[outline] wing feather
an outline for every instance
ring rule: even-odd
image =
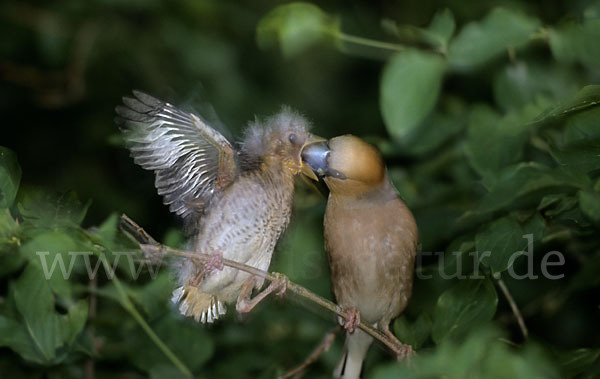
[[[235,177],[237,171],[234,148],[226,138],[195,115],[179,110],[170,104],[138,91],[133,91],[134,97],[124,97],[122,106],[117,106],[116,111],[118,115],[117,122],[124,127],[125,138],[135,162],[145,169],[155,171],[155,185],[164,202],[170,210],[185,219],[198,217],[215,193],[230,184]]]

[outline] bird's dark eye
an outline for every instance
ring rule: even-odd
[[[297,134],[293,133],[290,133],[288,137],[289,141],[293,144],[297,144],[299,139]]]

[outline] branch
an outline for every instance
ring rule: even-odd
[[[287,371],[277,379],[297,378],[301,378],[304,371],[307,367],[313,363],[324,353],[329,350],[335,339],[336,334],[340,331],[341,327],[338,325],[328,332],[323,338],[323,339],[303,363],[296,367]]]
[[[122,230],[128,233],[139,243],[141,250],[145,253],[150,255],[153,259],[160,256],[168,255],[181,257],[191,259],[201,264],[206,263],[211,257],[211,255],[197,252],[192,253],[178,249],[171,248],[159,243],[153,238],[149,234],[126,215],[122,215],[120,225]],[[288,280],[287,289],[295,294],[315,303],[346,320],[348,316],[346,310],[334,303],[295,283]],[[222,263],[226,266],[249,273],[258,277],[263,278],[271,282],[282,279],[281,277],[259,269],[255,267],[244,264],[224,258]],[[377,329],[361,321],[358,325],[359,328],[382,343],[393,352],[397,355],[401,347]]]
[[[503,293],[508,302],[515,317],[518,323],[521,332],[525,340],[528,338],[528,330],[526,326],[522,315],[517,305],[503,280],[499,277],[494,277],[499,287]]]

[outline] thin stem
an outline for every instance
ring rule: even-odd
[[[160,338],[148,324],[137,310],[129,298],[120,281],[115,274],[113,278],[113,282],[120,298],[119,301],[123,307],[136,321],[155,344],[172,363],[176,367],[185,375],[188,377],[193,377],[192,373],[185,365],[164,343]],[[102,254],[99,258],[107,271],[111,268],[103,255]]]
[[[203,264],[209,260],[211,256],[200,252],[196,252],[192,253],[162,245],[157,242],[142,228],[124,214],[121,218],[121,228],[131,234],[134,239],[152,243],[141,243],[140,247],[143,252],[153,257],[160,255],[169,255],[187,258]],[[346,320],[348,315],[345,309],[330,301],[299,285],[288,280],[287,289],[297,295],[305,298],[336,314]],[[243,271],[272,282],[277,280],[281,280],[281,274],[275,275],[257,268],[224,258],[223,265]],[[377,329],[361,321],[357,326],[368,334],[382,343],[392,351],[396,353],[402,348]]]
[[[521,332],[525,340],[528,338],[528,330],[525,323],[522,315],[517,305],[504,282],[501,277],[497,277],[496,282],[500,288],[508,302],[517,321]]]
[[[295,378],[299,378],[302,376],[301,374],[304,370],[318,359],[323,353],[327,352],[335,340],[336,334],[340,331],[341,327],[338,325],[325,334],[322,340],[319,344],[307,358],[303,363],[296,367],[289,370],[279,377],[279,379],[285,379],[293,377]]]
[[[340,32],[335,35],[338,39],[342,41],[371,47],[376,48],[398,52],[406,50],[406,46],[398,44],[390,43],[371,39],[362,37],[354,36]]]

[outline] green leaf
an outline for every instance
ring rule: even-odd
[[[44,275],[45,281],[55,293],[59,294],[64,297],[70,298],[72,294],[71,284],[69,280],[74,275],[83,267],[84,263],[83,261],[84,257],[77,253],[85,253],[69,234],[61,231],[50,231],[41,233],[25,243],[20,249],[21,255],[38,268]]]
[[[556,121],[564,118],[574,113],[582,111],[588,108],[595,107],[600,103],[600,85],[589,85],[584,87],[579,91],[570,99],[564,102],[558,106],[550,109],[540,114],[533,122],[536,124],[543,124]]]
[[[168,304],[170,299],[173,287],[173,278],[164,268],[159,275],[141,288],[132,289],[132,298],[143,307],[145,312],[151,318],[155,317],[166,310],[165,304]]]
[[[438,37],[441,46],[446,46],[454,33],[456,27],[454,17],[451,11],[447,8],[436,12],[428,28],[428,32],[429,31]]]
[[[175,248],[181,247],[185,244],[186,238],[181,228],[177,228],[169,228],[165,233],[162,239],[162,243],[168,246]]]
[[[41,360],[45,362],[51,362],[55,356],[55,350],[62,345],[62,334],[60,326],[60,321],[54,312],[54,305],[52,293],[41,271],[33,265],[28,265],[24,272],[17,282],[14,287],[16,304],[19,311],[23,317],[30,337],[34,343],[37,351],[41,356]]]
[[[320,228],[323,218],[322,208],[317,208],[310,212],[298,213],[295,222],[295,227],[290,229],[284,236],[279,246],[286,246],[285,251],[281,251],[282,254],[275,254],[276,258],[269,269],[277,272],[285,272],[291,281],[307,287],[321,296],[331,297],[331,285],[327,273],[327,258],[323,251],[323,234]]]
[[[564,377],[574,377],[590,368],[600,357],[600,349],[581,348],[575,350],[557,353],[559,363]]]
[[[418,212],[417,217],[419,220],[419,234],[421,239],[427,243],[423,245],[424,251],[429,251],[441,242],[453,237],[456,232],[456,219],[461,216],[462,212],[447,206],[436,206],[423,209]]]
[[[529,121],[533,119],[547,106],[547,102],[542,100],[538,102],[528,104],[518,110],[512,111],[501,117],[491,108],[485,105],[475,105],[471,111],[467,136],[466,153],[472,167],[483,177],[486,187],[496,182],[497,172],[511,164],[518,162],[521,158],[528,136],[535,130]]]
[[[425,155],[439,148],[450,139],[462,131],[466,125],[465,116],[457,115],[442,114],[434,111],[418,128],[416,128],[410,137],[410,141],[400,146],[391,146],[395,151],[399,151],[403,154],[420,156]]]
[[[518,61],[513,63],[506,65],[504,69],[500,70],[494,79],[493,87],[495,102],[503,109],[507,111],[514,110],[518,110],[530,103],[540,101],[540,96],[547,100],[547,107],[553,106],[550,101],[554,101],[563,100],[574,96],[578,89],[576,82],[576,76],[569,70],[561,66],[543,65],[533,63],[525,61]],[[547,80],[550,76],[553,80]]]
[[[427,28],[423,28],[412,25],[399,25],[396,21],[389,19],[382,20],[382,27],[388,32],[404,43],[410,45],[415,45],[424,44],[433,47],[436,51],[443,52],[447,52],[447,45],[455,30],[455,21],[450,9],[445,9],[438,12],[434,15],[430,24]]]
[[[173,313],[169,312],[156,323],[152,326],[156,333],[164,342],[190,370],[195,371],[199,369],[212,355],[215,348],[214,343],[209,333],[204,328],[199,328],[196,323],[184,322]],[[157,366],[172,365],[165,355],[153,344],[148,343],[147,337],[142,339],[138,339],[131,341],[132,345],[129,351],[129,355],[136,366],[145,371],[150,371]]]
[[[448,278],[461,278],[471,272],[476,261],[475,256],[476,250],[472,235],[463,235],[450,243],[448,247],[436,265],[438,272]]]
[[[600,169],[600,138],[596,139],[583,140],[571,143],[563,147],[559,147],[551,145],[550,150],[552,156],[556,161],[559,164],[574,172],[582,174],[586,174]]]
[[[408,379],[418,378],[417,374],[412,370],[407,367],[400,365],[396,363],[389,363],[384,365],[376,367],[372,375],[369,376],[369,378],[374,379],[395,379],[399,378]]]
[[[18,191],[21,175],[21,169],[18,163],[16,155],[13,151],[7,148],[0,146],[0,208],[7,208],[11,207]]]
[[[87,301],[81,301],[70,306],[66,315],[60,315],[55,311],[54,296],[41,270],[34,265],[29,264],[13,288],[16,306],[23,318],[28,333],[37,351],[39,360],[48,363],[55,362],[55,350],[65,344],[71,344],[78,333],[83,329],[87,315]]]
[[[178,369],[171,365],[161,364],[159,365],[153,366],[151,370],[149,371],[150,379],[154,379],[171,378],[175,379],[184,378],[189,378]]]
[[[482,21],[468,23],[451,42],[449,48],[449,64],[453,69],[464,70],[471,70],[493,58],[506,52],[508,48],[520,48],[529,42],[531,36],[540,26],[540,20],[516,12],[501,8],[495,8]]]
[[[431,317],[425,312],[419,314],[419,316],[416,321],[411,323],[404,315],[398,318],[394,323],[394,331],[397,338],[404,343],[412,346],[413,349],[418,349],[426,342],[430,334],[432,325]]]
[[[579,204],[580,208],[584,215],[594,222],[596,225],[600,225],[600,195],[598,192],[586,191],[579,191]]]
[[[595,106],[585,109],[580,112],[569,114],[565,121],[565,131],[563,137],[563,145],[560,147],[568,147],[573,144],[578,144],[593,143],[597,144],[600,139],[600,128],[598,128],[598,124],[600,121],[600,106]]]
[[[26,360],[38,363],[43,363],[44,361],[40,359],[39,354],[31,340],[24,325],[10,318],[0,315],[0,346],[5,346],[10,348]]]
[[[17,238],[17,233],[19,229],[19,226],[17,222],[12,216],[11,212],[7,209],[0,209],[0,247],[3,243],[6,244],[18,244],[18,240],[12,240]]]
[[[330,16],[315,5],[308,3],[299,2],[279,6],[271,11],[261,19],[257,27],[257,42],[261,48],[267,48],[277,44],[281,47],[284,56],[289,57],[295,56],[316,43],[326,40],[333,40],[340,33],[338,20]]]
[[[380,90],[380,105],[383,118],[387,129],[390,134],[397,142],[406,143],[411,135],[435,106],[439,94],[441,83],[445,68],[445,62],[441,57],[435,54],[416,50],[408,50],[397,54],[386,64],[382,76]]]
[[[487,279],[467,279],[459,281],[459,283],[442,293],[438,299],[435,309],[432,331],[432,339],[438,344],[448,338],[460,336],[467,332],[477,325],[490,321],[496,312],[497,300],[498,302],[496,291],[491,281]]]
[[[539,214],[536,214],[523,226],[511,215],[497,219],[476,235],[475,242],[477,251],[480,256],[480,262],[491,269],[493,273],[499,273],[509,268],[520,255],[521,257],[527,248],[530,240],[533,244],[541,239],[545,227],[543,219]]]
[[[502,210],[508,210],[523,206],[537,204],[542,196],[551,193],[566,193],[573,192],[579,188],[586,187],[587,183],[580,178],[569,173],[554,169],[538,164],[532,162],[530,163],[521,163],[515,166],[510,167],[499,173],[494,184],[489,188],[489,193],[484,196],[480,202],[478,207],[477,212],[482,213],[487,213]]]
[[[596,69],[600,68],[600,47],[598,43],[600,39],[600,18],[589,18],[584,20],[583,23],[571,23],[555,28],[550,28],[548,32],[550,47],[555,58],[560,62],[570,63],[575,62],[581,63],[591,69]]]
[[[14,218],[9,210],[0,208],[0,278],[6,274],[18,269],[24,261],[24,259],[21,255],[17,253],[17,247],[21,244],[20,231],[20,226]]]
[[[103,221],[101,225],[90,230],[100,241],[103,246],[110,250],[106,252],[107,255],[111,255],[113,251],[119,251],[138,250],[139,246],[123,233],[119,229],[120,216],[116,213],[113,213]],[[124,265],[123,265],[127,259],[119,259],[119,268],[126,269]]]
[[[560,215],[565,212],[569,211],[576,207],[578,203],[578,199],[574,196],[563,194],[549,194],[551,195],[544,196],[538,205],[537,209],[543,212],[544,217],[548,218],[552,218]]]
[[[412,359],[410,365],[391,363],[377,367],[370,378],[383,379],[393,379],[397,378],[412,379],[450,378],[493,379],[529,378],[542,379],[556,379],[561,378],[558,371],[537,345],[528,343],[518,349],[513,349],[507,344],[499,340],[503,335],[493,328],[479,328],[474,326],[466,339],[457,342],[450,339],[443,341],[436,349],[424,350]]]
[[[24,221],[38,228],[49,228],[74,227],[80,225],[84,218],[91,203],[91,200],[84,204],[79,200],[75,192],[71,191],[64,193],[51,193],[40,190],[32,190],[25,193],[22,200],[18,204],[18,210]]]
[[[482,176],[487,176],[507,166],[520,160],[526,139],[525,132],[521,118],[518,114],[512,113],[503,118],[490,108],[486,106],[477,106],[472,110],[468,128],[466,151],[470,164]]]
[[[81,300],[68,308],[68,313],[64,316],[59,316],[60,323],[61,323],[62,339],[66,344],[71,345],[73,344],[76,338],[83,329],[87,319],[89,306],[87,301]]]
[[[118,227],[120,218],[117,213],[113,213],[107,217],[99,227],[95,230],[95,234],[96,234],[105,242],[106,242],[109,248],[113,248],[118,235],[119,231]]]

